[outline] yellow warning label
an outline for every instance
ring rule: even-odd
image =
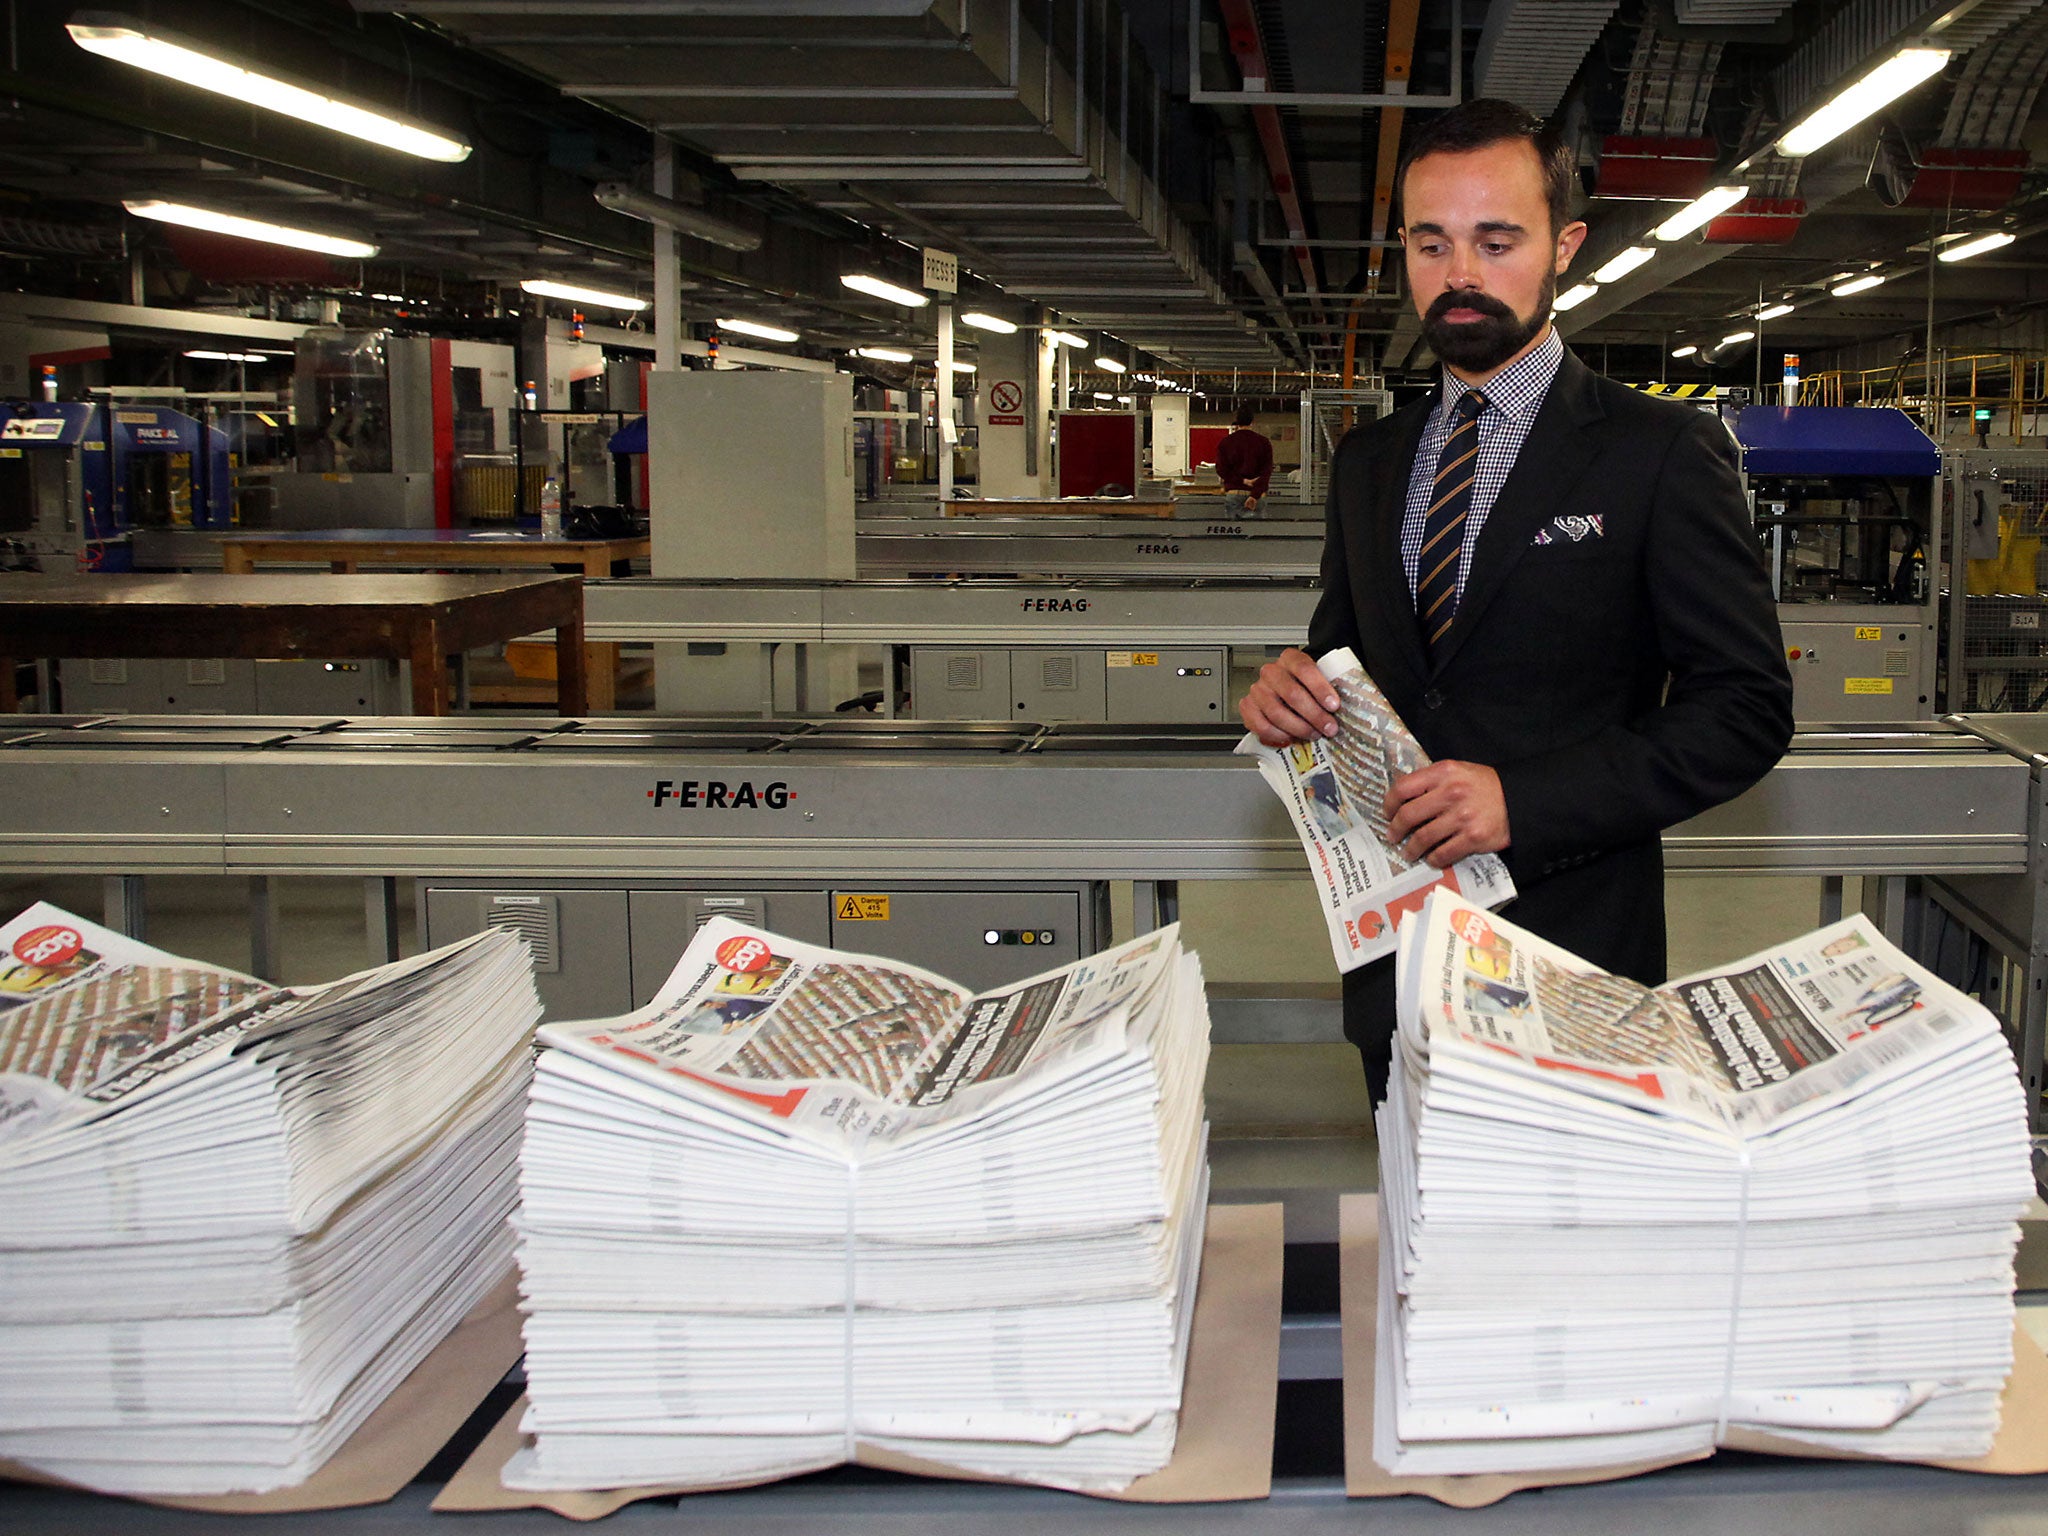
[[[120,423],[134,425],[156,425],[159,416],[153,411],[122,410],[115,412],[115,419]]]
[[[0,448],[0,458],[17,459],[23,457],[23,450],[18,448]]]
[[[1845,695],[1891,695],[1894,691],[1894,679],[1887,677],[1863,678],[1851,677],[1845,679],[1844,686]]]
[[[1152,652],[1137,651],[1132,653],[1132,665],[1139,667],[1155,667],[1159,665],[1159,654]]]
[[[842,921],[890,921],[890,896],[885,893],[871,894],[843,894],[839,897],[835,911],[836,919]]]
[[[1859,626],[1855,629],[1854,638],[1858,641],[1880,641],[1883,637],[1882,627],[1872,626]]]

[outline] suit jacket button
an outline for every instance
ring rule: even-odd
[[[1443,694],[1438,690],[1432,688],[1425,693],[1423,697],[1424,706],[1428,709],[1435,710],[1443,707],[1445,700]]]

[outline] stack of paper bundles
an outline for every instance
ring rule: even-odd
[[[1380,1119],[1383,1213],[1375,1456],[1390,1472],[1423,1474],[1550,1470],[1699,1455],[1736,1429],[1891,1459],[1972,1458],[1989,1450],[2011,1361],[2016,1221],[2032,1193],[2023,1089],[1996,1019],[1909,960],[1859,916],[1745,961],[1654,990],[1604,974],[1505,922],[1443,895],[1402,944],[1398,1068]]]
[[[1199,965],[1171,929],[981,997],[907,965],[815,948],[718,920],[702,930],[651,1007],[624,1019],[544,1028],[522,1159],[521,1251],[532,1442],[505,1471],[508,1484],[533,1489],[713,1484],[784,1476],[850,1460],[857,1442],[989,1474],[1088,1489],[1116,1489],[1171,1459],[1207,1195],[1201,1095],[1209,1032]]]
[[[288,990],[180,959],[41,905],[0,929],[9,1007],[0,1018],[0,1458],[109,1492],[173,1495],[268,1491],[307,1479],[510,1267],[519,1126],[539,1006],[524,945],[501,930],[319,988]]]

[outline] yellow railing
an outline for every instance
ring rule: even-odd
[[[2016,437],[2022,434],[2025,416],[2048,410],[2048,354],[2013,349],[1939,356],[1931,369],[1924,358],[1909,359],[1888,367],[1818,372],[1801,381],[1800,404],[1840,406],[1893,406],[1907,411],[1931,426],[1936,410],[1990,408],[1995,422],[2003,415],[2002,431]]]

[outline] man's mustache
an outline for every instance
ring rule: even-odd
[[[1441,320],[1453,309],[1469,310],[1490,318],[1508,320],[1515,319],[1514,313],[1504,304],[1480,292],[1451,290],[1443,293],[1431,304],[1425,318],[1429,320]]]

